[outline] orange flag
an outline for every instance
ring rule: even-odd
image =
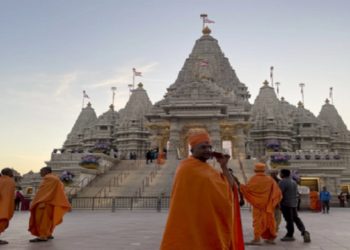
[[[64,214],[71,208],[66,196],[63,184],[57,176],[53,174],[47,174],[44,178],[39,188],[36,193],[33,201],[30,207],[31,214],[28,231],[32,232],[32,235],[39,236],[42,238],[46,238],[52,235],[54,228],[58,225],[62,223]]]
[[[8,176],[4,175],[0,177],[0,234],[5,231],[9,224],[9,222],[13,216],[14,212],[15,189],[15,181]]]
[[[194,249],[207,250],[219,249],[234,250],[243,250],[244,246],[237,187],[235,187],[233,192],[224,175],[208,163],[205,163],[192,157],[181,162],[175,176],[171,199],[169,214],[160,250],[190,250]]]

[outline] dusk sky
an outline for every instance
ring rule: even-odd
[[[202,35],[202,23],[198,15],[205,13],[216,23],[208,25],[212,31],[211,35],[218,40],[219,44],[241,81],[246,84],[252,96],[249,102],[253,103],[265,78],[269,81],[270,67],[274,66],[274,80],[280,82],[280,95],[295,106],[301,99],[299,83],[305,83],[305,106],[317,116],[329,93],[329,88],[334,87],[334,104],[346,124],[350,126],[350,114],[348,110],[350,56],[350,1],[339,0],[249,1],[192,1],[149,0],[145,1],[72,0],[66,1],[2,0],[0,4],[0,118],[0,160],[3,167],[14,168],[23,175],[30,170],[37,171],[44,166],[54,148],[61,148],[82,108],[82,91],[86,91],[98,116],[107,110],[112,101],[111,87],[117,87],[116,98],[116,109],[124,108],[129,96],[128,84],[132,83],[132,67],[143,73],[143,77],[137,77],[137,83],[142,82],[152,102],[160,101],[168,86],[173,83],[198,38]]]

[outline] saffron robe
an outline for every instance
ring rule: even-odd
[[[46,238],[52,235],[54,228],[58,225],[62,223],[64,214],[68,211],[71,207],[68,201],[65,193],[64,186],[60,180],[56,175],[52,174],[47,174],[44,178],[39,188],[36,193],[32,203],[30,207],[31,217],[30,215],[29,227],[28,231],[30,231],[32,235],[38,236],[42,238]]]
[[[179,164],[178,168],[176,172],[172,191],[169,214],[160,250],[192,250],[196,249],[201,250],[244,250],[244,246],[241,219],[238,197],[238,188],[235,186],[233,191],[223,174],[208,163],[206,163],[191,157]]]
[[[159,154],[157,161],[158,164],[163,164],[164,162],[164,158],[166,154],[165,152],[161,152],[163,153]]]
[[[316,191],[311,191],[309,195],[310,201],[310,208],[313,210],[319,211],[319,203],[320,205],[319,198],[319,193]]]
[[[15,181],[11,178],[8,176],[4,175],[0,177],[0,234],[5,231],[8,227],[9,226],[9,222],[12,218],[14,213],[14,209],[15,189]]]
[[[264,239],[276,238],[276,222],[274,218],[274,214],[276,205],[280,202],[282,198],[282,194],[280,189],[278,185],[274,179],[268,176],[263,173],[258,173],[251,177],[246,185],[241,184],[240,189],[242,193],[245,198],[252,206],[252,210],[254,233],[254,238],[258,240],[261,236]]]

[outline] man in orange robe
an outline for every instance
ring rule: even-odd
[[[217,159],[222,169],[222,173],[206,162],[212,155],[212,151],[211,140],[208,134],[202,133],[191,136],[188,140],[191,147],[192,156],[180,163],[176,172],[174,181],[168,218],[160,250],[244,250],[244,246],[240,212],[238,197],[238,189],[233,180],[227,168],[228,155],[218,154]]]
[[[9,222],[13,216],[14,212],[15,187],[15,183],[13,179],[10,178],[13,177],[13,173],[12,169],[6,168],[1,171],[2,176],[0,178],[0,235],[8,228],[9,224]],[[7,243],[9,242],[0,240],[0,245],[9,244]]]
[[[247,185],[240,184],[240,189],[247,202],[252,205],[252,210],[254,233],[254,240],[245,244],[250,245],[261,245],[260,238],[264,238],[266,243],[275,244],[276,232],[276,223],[274,216],[275,208],[279,210],[279,203],[282,198],[282,194],[280,189],[278,185],[274,179],[264,173],[265,171],[266,165],[261,163],[255,163],[255,175],[251,177]]]
[[[164,159],[166,154],[165,152],[161,152],[163,153],[159,154],[157,161],[158,164],[163,164],[164,163]]]
[[[49,239],[53,239],[52,234],[56,226],[62,223],[64,214],[71,208],[66,196],[63,184],[57,176],[53,174],[50,167],[46,167],[41,169],[40,174],[44,178],[39,188],[36,193],[32,203],[30,207],[31,217],[30,215],[29,227],[28,231],[30,231],[32,235],[38,236],[39,237],[29,241],[31,242],[44,242]]]
[[[315,189],[311,189],[310,192],[309,196],[310,200],[310,208],[311,208],[313,212],[320,212],[320,207],[319,194]]]

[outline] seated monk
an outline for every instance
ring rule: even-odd
[[[240,189],[247,202],[252,205],[252,210],[254,233],[254,240],[245,244],[250,245],[261,245],[260,237],[264,239],[266,243],[275,244],[276,232],[276,223],[274,216],[275,208],[279,210],[279,203],[282,198],[282,194],[280,189],[278,185],[274,179],[269,176],[265,175],[265,171],[266,165],[261,163],[256,163],[255,166],[255,170],[254,170],[256,174],[252,177],[250,179],[246,185],[240,184]]]
[[[320,212],[320,208],[319,193],[314,189],[312,188],[311,187],[309,196],[310,200],[310,207],[312,210],[312,212],[316,212],[314,213]]]
[[[188,141],[191,147],[192,156],[180,163],[176,172],[172,192],[168,219],[166,225],[164,234],[160,249],[163,250],[192,250],[196,249],[201,250],[243,250],[244,246],[239,203],[238,198],[238,189],[233,180],[228,170],[227,165],[230,156],[221,154],[216,157],[222,169],[222,173],[206,162],[212,155],[212,151],[211,140],[208,134],[202,133],[189,137]]]
[[[163,152],[159,154],[157,161],[158,164],[163,164],[164,163],[164,159],[166,154],[167,153]]]
[[[10,177],[13,177],[13,173],[12,169],[8,168],[6,168],[1,171],[2,176],[0,178],[0,235],[8,228],[9,224],[9,222],[13,216],[14,212],[15,187],[15,181]],[[9,242],[0,240],[0,245],[9,244],[7,243]]]
[[[29,227],[28,231],[30,231],[32,235],[38,236],[39,237],[29,241],[32,242],[44,242],[49,239],[53,239],[52,235],[55,227],[63,222],[63,216],[71,207],[68,201],[65,193],[64,186],[60,180],[57,176],[53,174],[50,167],[45,167],[40,170],[40,175],[44,178],[39,188],[36,193],[32,203],[30,207],[31,217],[30,215]]]

